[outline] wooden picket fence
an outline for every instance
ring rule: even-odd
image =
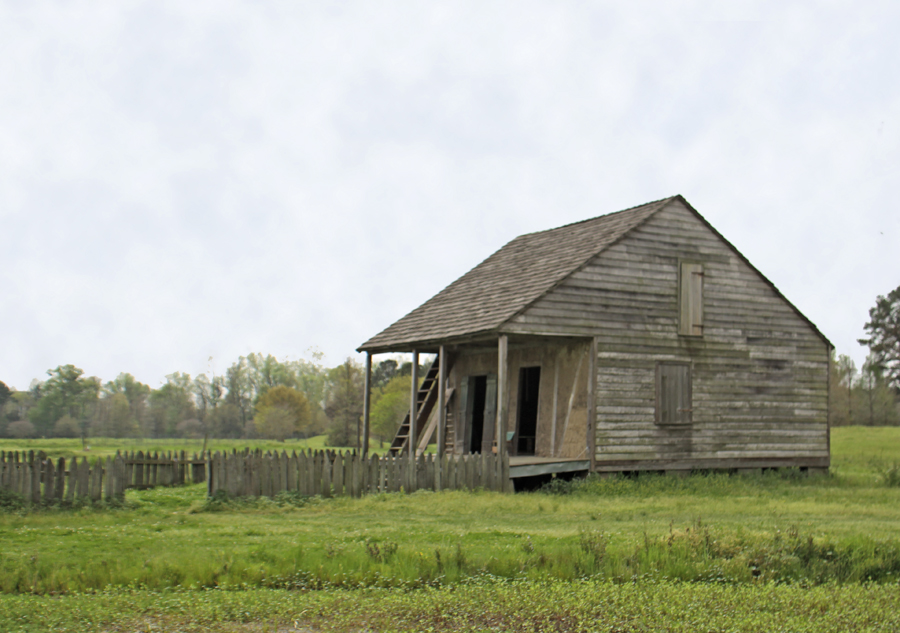
[[[161,486],[179,485],[189,483],[199,483],[206,481],[206,465],[209,452],[199,454],[187,455],[185,451],[168,453],[132,451],[122,454],[125,462],[127,487],[140,489]]]
[[[103,499],[121,498],[127,488],[147,488],[165,485],[175,485],[205,480],[206,464],[205,456],[189,458],[184,454],[167,454],[135,452],[97,459],[92,465],[85,457],[80,462],[74,457],[67,462],[64,457],[54,461],[41,452],[0,452],[0,489],[20,495],[29,503],[71,503],[78,499],[96,501]]]
[[[501,458],[493,454],[454,456],[421,455],[412,464],[407,455],[362,457],[354,451],[326,451],[264,452],[249,450],[200,454],[127,452],[89,462],[87,458],[49,459],[41,452],[0,452],[0,489],[19,495],[31,504],[70,504],[77,500],[121,499],[128,488],[140,489],[206,481],[209,496],[222,491],[230,496],[274,496],[286,491],[308,496],[361,496],[374,493],[425,490],[485,490],[513,492],[508,457]]]
[[[213,495],[221,491],[232,497],[247,496],[273,497],[285,491],[308,495],[361,497],[366,494],[398,491],[477,489],[512,492],[513,487],[509,474],[509,460],[492,454],[455,456],[420,455],[413,466],[408,455],[362,457],[354,451],[343,452],[335,451],[266,452],[247,450],[212,454],[209,460],[208,493]]]

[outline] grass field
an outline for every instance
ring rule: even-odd
[[[119,450],[153,452],[184,451],[189,454],[202,452],[204,444],[203,439],[135,439],[89,438],[85,449],[79,439],[18,439],[0,438],[0,451],[15,451],[42,450],[51,458],[86,457],[90,460],[113,455]],[[248,448],[266,451],[298,451],[302,449],[316,449],[351,450],[355,447],[336,447],[326,446],[326,435],[322,435],[304,439],[292,439],[281,442],[273,440],[247,440],[211,439],[206,442],[206,449],[212,451],[229,451]],[[377,441],[371,441],[370,452],[381,454],[388,450],[389,443],[382,444]]]
[[[632,619],[618,630],[692,630],[702,613],[694,605],[712,602],[711,613],[739,625],[708,630],[753,630],[750,625],[782,622],[770,605],[789,603],[835,627],[803,628],[801,615],[786,630],[881,630],[874,624],[894,622],[877,615],[879,606],[900,598],[900,487],[886,485],[891,467],[900,460],[900,428],[840,428],[833,430],[833,474],[805,477],[792,472],[756,476],[698,475],[683,479],[651,475],[634,479],[593,480],[548,492],[508,495],[457,492],[379,495],[361,499],[304,499],[287,495],[275,500],[236,501],[206,500],[202,486],[129,492],[124,508],[48,509],[28,514],[12,508],[0,515],[0,630],[17,630],[30,613],[57,619],[56,630],[79,630],[79,624],[126,631],[137,622],[175,623],[186,630],[253,630],[244,623],[270,620],[284,627],[295,621],[321,627],[321,613],[334,614],[327,625],[352,631],[374,625],[381,631],[401,611],[421,623],[398,630],[459,625],[461,631],[492,627],[490,617],[499,618],[498,630],[536,630],[527,623],[575,612],[558,630],[580,630],[578,617],[593,618],[612,631],[623,608]],[[492,603],[520,605],[489,616],[477,607],[488,594]],[[435,602],[459,604],[451,610],[435,609]],[[233,615],[243,603],[249,616]],[[689,606],[666,612],[666,604]]]

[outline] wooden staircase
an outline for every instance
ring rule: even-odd
[[[421,384],[416,394],[417,404],[416,435],[418,442],[416,449],[417,455],[422,455],[437,425],[437,414],[432,417],[438,397],[438,380],[440,356],[436,355]],[[410,416],[410,412],[408,411],[392,441],[389,451],[391,455],[409,454]],[[447,391],[446,398],[448,403],[453,389]]]

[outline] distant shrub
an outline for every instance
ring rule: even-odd
[[[195,419],[187,419],[179,423],[176,428],[178,435],[184,438],[199,439],[203,438],[204,434],[204,427],[202,421]]]
[[[66,415],[59,419],[54,426],[54,436],[61,438],[78,438],[81,434],[81,428],[77,421],[70,416]]]
[[[19,420],[11,423],[7,428],[7,435],[13,438],[19,439],[32,438],[36,436],[36,431],[34,426],[29,420]]]

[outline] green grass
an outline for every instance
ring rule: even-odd
[[[410,591],[377,589],[309,592],[257,589],[241,591],[165,592],[125,589],[57,597],[33,596],[0,596],[0,628],[11,633],[49,631],[60,633],[147,631],[226,632],[318,630],[339,631],[491,631],[514,632],[553,631],[633,631],[758,633],[762,631],[781,631],[827,633],[888,632],[900,629],[900,612],[895,608],[900,594],[896,586],[851,585],[808,588],[784,585],[738,586],[667,583],[633,583],[622,585],[593,581],[569,583],[501,582],[483,578],[460,586]]]
[[[43,451],[51,458],[86,457],[90,460],[100,457],[115,455],[116,451],[134,451],[153,452],[184,451],[189,454],[201,452],[204,443],[202,439],[175,439],[89,438],[87,442],[87,450],[84,450],[80,439],[19,439],[0,438],[0,451]],[[326,445],[327,436],[322,435],[304,439],[290,439],[283,442],[272,440],[255,440],[209,439],[206,445],[207,450],[216,451],[241,450],[247,448],[268,451],[292,451],[304,449],[321,450],[325,449],[344,450],[352,450],[356,447],[332,447]],[[388,449],[388,442],[383,447],[376,441],[371,441],[370,452],[383,455]]]
[[[316,623],[316,609],[324,609],[347,629],[382,628],[408,606],[422,629],[444,621],[428,600],[457,604],[447,622],[459,620],[461,630],[489,629],[495,616],[498,630],[527,630],[529,618],[478,609],[478,591],[496,596],[484,604],[523,603],[515,609],[545,609],[532,617],[560,617],[568,610],[615,624],[592,596],[608,596],[638,613],[623,630],[641,630],[642,617],[662,617],[667,600],[684,601],[689,612],[650,630],[690,630],[702,613],[690,605],[715,602],[715,612],[740,624],[727,630],[764,630],[779,622],[767,604],[797,604],[799,614],[810,608],[832,626],[812,630],[867,630],[878,603],[897,599],[900,579],[900,487],[886,485],[884,467],[900,457],[900,429],[841,428],[833,430],[833,474],[808,476],[791,471],[754,476],[696,475],[684,479],[653,475],[630,479],[594,479],[546,492],[510,495],[459,492],[376,495],[361,499],[306,499],[293,495],[253,500],[205,499],[203,485],[128,492],[125,507],[25,510],[8,507],[0,516],[0,604],[12,614],[34,609],[60,619],[59,630],[77,630],[66,605],[96,614],[96,623],[117,613],[106,609],[118,600],[141,605],[124,611],[124,630],[142,618],[199,631],[207,618],[223,627],[244,621],[233,614],[239,603],[256,614],[269,607],[280,624],[306,612],[300,621]],[[14,620],[0,614],[0,630],[13,630]],[[182,612],[172,605],[180,600],[196,605]],[[800,617],[787,630],[807,630]],[[652,607],[641,613],[641,590]],[[756,605],[769,619],[758,619],[749,605]],[[579,630],[576,618],[560,630]],[[98,590],[106,597],[83,595]]]
[[[876,483],[883,475],[885,470],[900,462],[900,427],[839,427],[832,429],[832,472],[837,475],[861,483]]]

